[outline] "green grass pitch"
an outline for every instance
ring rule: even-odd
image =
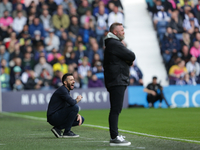
[[[120,134],[125,135],[127,140],[131,141],[132,145],[128,147],[109,147],[109,134],[108,130],[84,126],[71,128],[73,131],[81,136],[75,139],[56,139],[50,130],[52,128],[45,120],[29,119],[22,117],[22,115],[31,116],[42,118],[46,118],[46,112],[31,112],[15,113],[20,116],[15,116],[8,114],[0,113],[0,149],[2,150],[13,149],[11,150],[39,149],[44,150],[49,149],[86,150],[102,150],[113,149],[111,150],[120,149],[139,149],[162,150],[200,150],[200,108],[178,108],[174,109],[123,109],[119,119],[119,129],[120,129],[152,135],[166,137],[170,137],[170,139],[154,138],[146,136],[140,136],[136,134],[119,132]],[[80,114],[85,117],[85,124],[97,125],[98,126],[108,127],[108,116],[109,110],[81,110]],[[178,139],[176,138],[184,140],[182,141],[176,140]],[[192,140],[189,142],[186,140]]]

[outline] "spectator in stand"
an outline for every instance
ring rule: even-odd
[[[56,72],[55,70],[55,74],[52,80],[52,83],[53,87],[57,89],[58,88],[63,85],[62,80],[63,73],[61,71],[57,70]]]
[[[58,50],[54,48],[53,49],[51,52],[51,53],[48,54],[47,60],[50,65],[51,63],[51,67],[52,66],[56,63],[58,62],[58,58],[62,56],[59,52],[58,54]]]
[[[51,83],[51,81],[53,76],[51,75],[50,74],[46,68],[43,68],[41,73],[39,77],[39,80],[43,81],[42,82],[42,86],[41,90],[47,90],[51,89],[51,85],[50,87]]]
[[[97,62],[102,62],[102,59],[101,61],[100,57],[98,53],[95,53],[92,61],[91,65],[94,67]]]
[[[58,35],[57,37],[54,33],[54,29],[53,28],[49,29],[49,36],[45,38],[46,49],[49,54],[51,52],[53,48],[58,49],[59,49],[60,41],[58,37]]]
[[[17,36],[16,38],[16,33],[14,32],[13,31],[10,35],[10,39],[8,43],[7,44],[7,48],[10,54],[11,53],[14,51],[14,47],[17,42],[18,44]]]
[[[99,10],[96,14],[96,23],[97,21],[96,26],[96,30],[97,40],[99,44],[100,42],[100,41],[103,37],[105,30],[109,29],[108,28],[107,22],[108,20],[108,14],[104,13],[105,12],[105,8],[104,6],[100,6],[99,9]]]
[[[68,66],[69,65],[65,64],[65,60],[64,56],[60,56],[58,59],[59,62],[55,63],[53,66],[53,70],[54,72],[58,70],[62,72],[64,74],[68,73]]]
[[[66,64],[71,64],[75,67],[73,68],[77,68],[78,60],[76,56],[76,53],[73,51],[72,51],[69,58],[67,59],[66,60]]]
[[[88,64],[88,58],[86,57],[84,57],[82,61],[82,63],[79,67],[78,65],[78,71],[79,77],[81,81],[81,85],[83,89],[89,88],[88,87],[88,82],[87,73],[91,68]]]
[[[1,68],[0,75],[1,87],[1,91],[4,92],[5,91],[9,91],[10,89],[10,83],[9,85],[10,78],[9,73],[8,75],[5,71],[5,67],[1,67],[0,70]]]
[[[21,80],[20,79],[16,79],[16,80],[13,86],[13,91],[20,91],[24,90],[24,86]]]
[[[114,5],[118,7],[119,11],[123,13],[123,8],[122,4],[120,0],[111,0],[108,2],[114,3]]]
[[[33,24],[32,23],[29,27],[29,33],[33,39],[34,36],[34,31],[39,30],[41,34],[41,37],[44,38],[45,36],[45,31],[43,26],[40,22],[39,18],[36,17],[35,19],[34,17]]]
[[[19,66],[15,66],[13,69],[14,73],[10,75],[10,85],[11,89],[13,89],[13,85],[14,85],[17,79],[19,79],[20,81],[21,77],[21,71],[22,71],[20,67]]]
[[[36,48],[40,45],[44,45],[44,41],[41,36],[41,32],[39,30],[35,30],[34,33],[34,37],[32,39],[33,49],[38,49]]]
[[[181,54],[181,59],[185,61],[186,63],[190,60],[191,56],[189,49],[187,45],[185,45],[182,47]]]
[[[191,47],[190,52],[191,55],[197,58],[199,57],[200,53],[200,45],[199,41],[194,41],[194,45],[195,46]]]
[[[49,10],[49,15],[50,13],[51,17],[56,10],[57,8],[57,4],[53,1],[55,0],[48,0],[47,3]]]
[[[70,58],[70,56],[73,50],[73,47],[71,46],[67,46],[69,47],[66,47],[63,53],[63,55],[67,61],[68,58]]]
[[[79,18],[80,18],[76,10],[76,8],[72,7],[71,6],[69,13],[69,17],[72,18],[70,17],[75,16]]]
[[[183,22],[183,27],[184,31],[188,32],[189,34],[193,34],[196,26],[197,27],[199,28],[199,24],[197,19],[196,19],[192,13],[188,13],[188,18],[185,18]]]
[[[9,16],[9,14],[8,10],[5,10],[2,17],[0,19],[0,24],[1,28],[5,28],[9,26],[12,26],[13,22],[13,18]]]
[[[85,23],[83,28],[80,28],[79,31],[79,35],[82,37],[84,44],[88,44],[89,40],[89,37],[95,37],[95,32],[90,28],[90,24],[89,23]]]
[[[24,0],[24,3],[27,8],[31,6],[32,3],[35,3],[35,5],[38,5],[39,1],[40,0]]]
[[[193,41],[199,41],[200,44],[200,33],[198,31],[195,35],[195,38],[193,38]]]
[[[175,10],[177,9],[176,5],[176,1],[174,0],[168,0],[164,1],[164,6],[166,11],[170,14]]]
[[[5,46],[4,45],[0,45],[0,60],[1,62],[4,58],[6,61],[7,62],[9,62],[10,56],[9,52],[7,52]]]
[[[183,33],[183,38],[181,42],[180,41],[181,47],[182,48],[184,47],[182,46],[187,46],[189,49],[191,46],[191,42],[189,33]]]
[[[93,10],[93,16],[97,17],[96,16],[100,13],[99,12],[100,7],[103,7],[101,9],[103,10],[103,14],[107,14],[108,16],[109,12],[108,8],[106,8],[104,2],[103,1],[99,1],[98,3],[98,7],[97,5]]]
[[[103,84],[104,82],[104,70],[101,62],[99,61],[98,60],[95,64],[95,65],[92,69],[92,73],[96,75],[98,79],[102,81]]]
[[[35,75],[35,72],[31,70],[30,72],[29,70],[29,75],[30,75],[27,81],[27,82],[24,87],[26,90],[35,90],[36,89],[37,90],[41,88],[43,83],[42,82],[42,81],[38,79]]]
[[[89,78],[88,86],[89,88],[93,88],[102,87],[104,86],[102,81],[99,79],[97,77],[94,73],[91,78],[90,80]]]
[[[180,9],[184,8],[186,6],[190,6],[188,7],[194,8],[194,4],[192,0],[180,0],[178,1],[177,2],[177,8]]]
[[[194,10],[196,16],[200,24],[200,0],[197,1],[199,2],[195,5]]]
[[[68,35],[66,32],[62,32],[62,34],[60,38],[59,52],[62,53],[64,51],[65,47],[67,41],[69,40]]]
[[[13,10],[17,9],[19,3],[20,4],[22,5],[22,10],[26,10],[26,6],[20,1],[22,0],[16,0],[16,1],[13,5]]]
[[[88,10],[92,11],[91,10],[91,8],[87,0],[82,0],[80,5],[78,6],[77,13],[81,16],[87,13],[85,12]]]
[[[40,57],[39,59],[39,63],[35,65],[34,70],[36,78],[37,77],[39,77],[43,71],[44,67],[52,78],[53,75],[53,70],[52,66],[48,63],[46,61],[45,57]]]
[[[118,7],[116,6],[115,5],[113,11],[109,13],[108,18],[108,25],[110,28],[111,24],[113,24],[115,22],[121,23],[124,24],[124,17],[122,13],[118,11]]]
[[[163,58],[166,64],[169,62],[172,56],[173,55],[177,53],[180,49],[180,45],[178,40],[175,38],[173,34],[169,34],[167,38],[163,40],[162,45],[162,52]]]
[[[198,78],[200,74],[200,65],[197,61],[197,58],[193,56],[193,58],[192,56],[190,60],[186,65],[186,67],[188,71],[190,74],[193,73],[194,73],[196,78]]]
[[[43,24],[44,28],[44,29],[46,32],[47,34],[48,32],[51,27],[51,15],[50,15],[48,10],[46,9],[45,8],[42,12],[42,14],[40,16],[41,23]]]
[[[130,70],[129,68],[130,72],[130,78],[133,82],[132,81],[132,85],[141,85],[142,87],[143,83],[143,78],[142,80],[143,76],[143,75],[140,69],[137,65],[134,64],[134,61],[131,67],[130,65]]]
[[[92,63],[93,62],[94,54],[97,53],[99,54],[100,58],[100,60],[103,60],[103,50],[99,48],[98,43],[92,43],[91,48],[88,53],[89,62]]]
[[[4,69],[5,73],[10,74],[10,67],[8,67],[8,62],[4,59],[3,58],[0,62],[1,62],[0,67],[4,67],[5,71]]]
[[[27,68],[33,69],[35,64],[34,59],[31,58],[31,53],[27,52],[24,54],[24,56],[22,60],[22,67],[24,71],[26,67]]]
[[[183,78],[181,78],[176,81],[176,85],[193,85],[192,79],[190,77],[188,73],[186,73]],[[196,85],[195,83],[194,85]]]
[[[45,47],[44,49],[44,44],[43,46],[42,44],[38,46],[37,49],[36,51],[35,49],[34,58],[34,59],[36,63],[39,59],[41,55],[42,57],[42,55],[47,59],[48,54],[47,53]]]
[[[14,59],[14,58],[18,57],[22,59],[23,57],[23,55],[21,51],[20,50],[20,43],[16,43],[14,46],[14,50],[10,55],[10,60]]]
[[[69,27],[69,31],[68,35],[69,33],[69,37],[73,42],[74,44],[75,42],[79,32],[79,28],[78,19],[76,16],[72,16],[71,19],[71,23]]]
[[[178,62],[177,65],[174,65],[170,68],[169,73],[170,80],[170,84],[175,84],[177,80],[179,80],[182,76],[183,78],[185,74],[188,73],[188,72],[185,66],[185,62],[186,61],[182,60]]]
[[[18,12],[17,13],[17,17],[15,17],[13,22],[13,26],[12,26],[14,31],[18,34],[17,35],[23,30],[23,26],[26,24],[27,18],[22,15],[24,14],[20,11]]]
[[[85,22],[86,23],[88,23],[92,20],[95,24],[95,17],[93,16],[92,15],[90,10],[87,10],[85,14],[81,16],[80,21],[82,27],[84,27]]]
[[[166,23],[170,22],[171,19],[170,18],[167,13],[164,9],[164,6],[161,10],[154,14],[153,18],[154,26],[156,27],[159,21],[160,22],[166,22]]]
[[[77,9],[76,5],[74,1],[75,0],[63,0],[62,4],[63,8],[64,11],[69,12],[72,7],[76,9]]]
[[[83,44],[84,43],[80,42],[78,44],[78,50],[76,52],[76,60],[77,58],[79,65],[81,63],[81,59],[85,56],[88,56],[87,52],[84,50]]]
[[[16,5],[16,9],[13,9],[12,16],[13,18],[17,17],[18,12],[22,12],[23,16],[26,17],[27,17],[27,13],[26,12],[24,8],[23,10],[23,4],[19,3]]]
[[[57,12],[57,13],[53,15],[52,20],[53,21],[53,25],[56,30],[55,34],[59,37],[61,37],[61,33],[64,32],[66,32],[70,24],[70,20],[68,15],[66,14],[64,14],[63,9],[62,7],[58,7]]]
[[[11,2],[10,2],[7,0],[2,0],[2,2],[0,2],[0,19],[2,17],[4,12],[7,10],[8,12],[8,16],[11,16],[12,9],[12,5]]]
[[[182,39],[182,33],[184,32],[182,24],[183,24],[182,20],[179,14],[179,11],[175,10],[171,13],[171,20],[169,24],[169,27],[171,27],[173,31],[173,33],[178,34],[179,39]]]
[[[78,73],[79,72],[75,71],[74,70],[73,75],[75,81],[74,88],[80,88],[81,86],[80,80],[78,74]]]

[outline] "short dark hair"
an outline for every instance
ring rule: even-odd
[[[118,26],[123,26],[123,24],[116,22],[114,23],[110,26],[109,32],[110,30],[110,32],[114,32],[112,31]]]
[[[155,76],[153,76],[153,80],[157,79],[157,77]]]
[[[64,82],[64,80],[65,82],[68,76],[73,76],[73,74],[71,73],[67,73],[63,75],[62,80],[63,85],[65,85]]]

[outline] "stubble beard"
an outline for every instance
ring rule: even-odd
[[[68,83],[67,82],[67,86],[69,90],[74,90],[70,87],[72,86]]]

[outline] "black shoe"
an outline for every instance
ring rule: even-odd
[[[78,137],[80,136],[76,134],[71,131],[67,131],[69,132],[64,132],[63,134],[63,138],[77,137]]]
[[[56,137],[58,138],[62,138],[62,134],[61,130],[57,129],[58,128],[53,127],[51,130]]]

